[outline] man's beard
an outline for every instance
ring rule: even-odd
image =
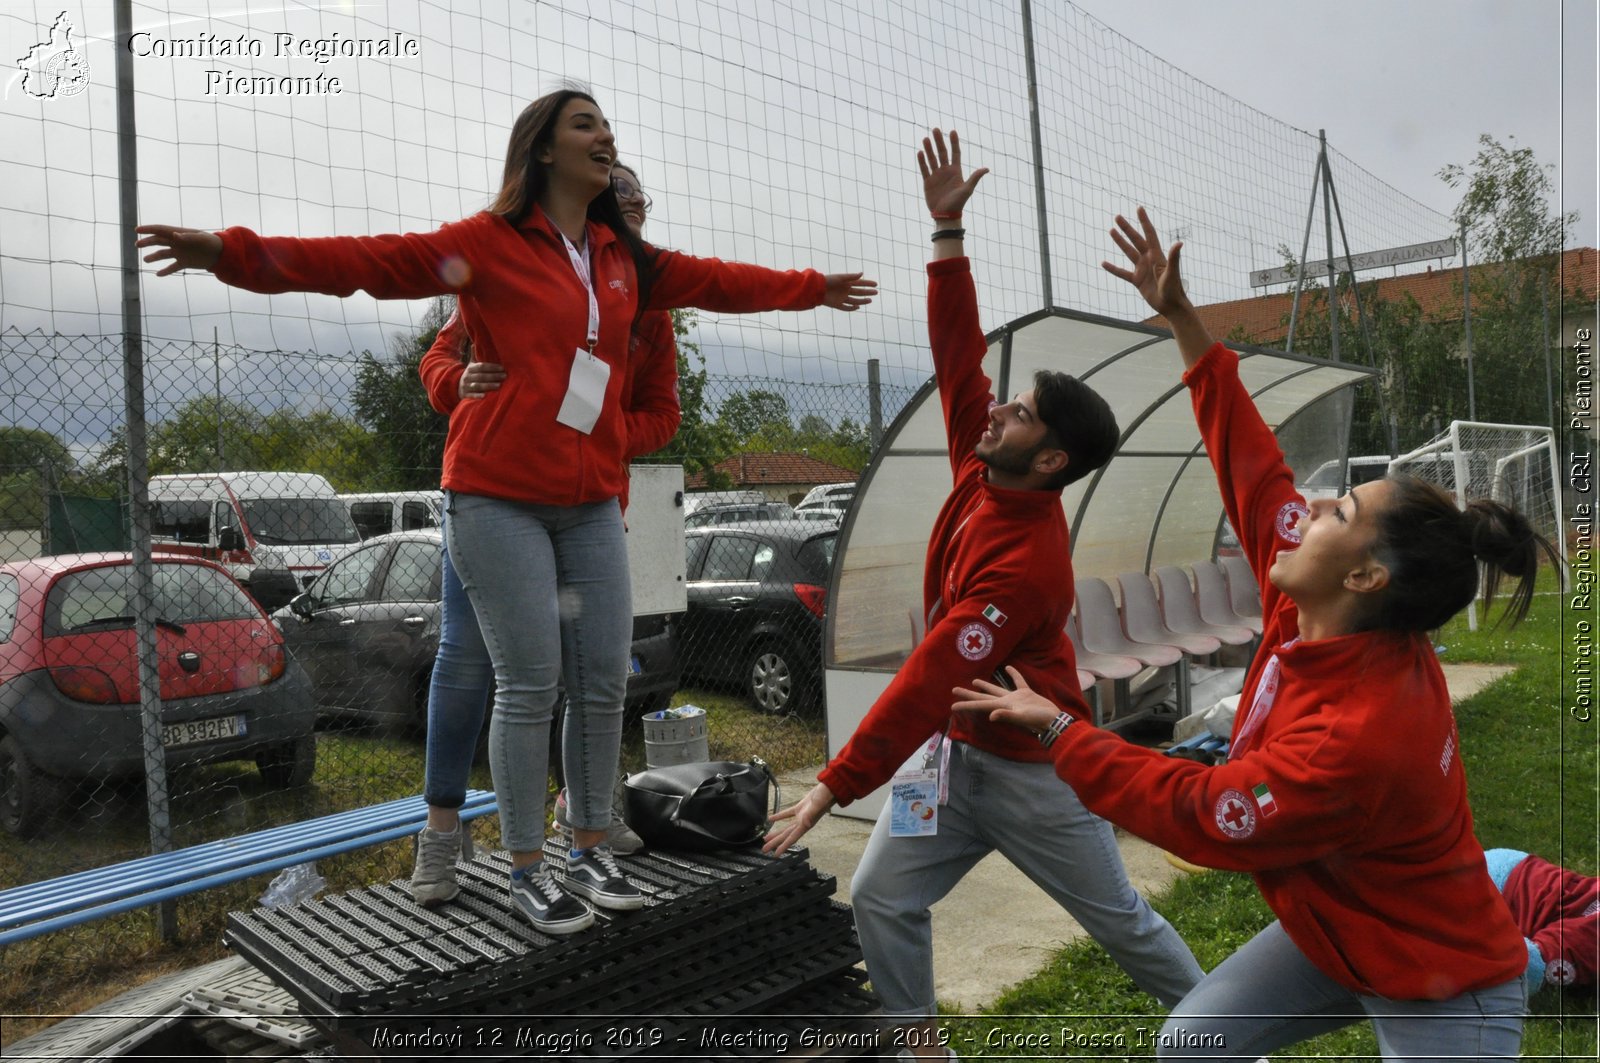
[[[1035,458],[1046,447],[1043,442],[1031,448],[1024,453],[998,444],[986,454],[975,448],[975,456],[990,468],[1012,476],[1023,476],[1030,472]]]

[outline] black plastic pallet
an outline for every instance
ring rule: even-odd
[[[816,879],[799,849],[777,858],[746,852],[688,856],[656,853],[628,859],[628,873],[646,894],[646,908],[630,914],[603,913],[596,929],[562,939],[536,933],[509,905],[504,888],[509,866],[502,853],[461,867],[462,896],[433,912],[413,904],[403,887],[390,883],[285,908],[230,914],[223,940],[260,966],[286,974],[296,995],[311,1008],[319,1004],[331,1014],[404,1009],[426,1000],[467,995],[476,986],[486,988],[587,967],[625,933],[631,946],[673,932],[686,924]]]

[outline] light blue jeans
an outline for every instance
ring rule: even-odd
[[[1520,978],[1501,985],[1440,1001],[1407,1001],[1355,994],[1324,975],[1304,955],[1276,921],[1216,967],[1171,1013],[1161,1032],[1156,1055],[1163,1059],[1255,1059],[1270,1052],[1365,1019],[1371,1020],[1383,1060],[1394,1061],[1515,1059],[1519,1052],[1526,997]]]
[[[429,684],[424,798],[431,807],[458,809],[463,806],[473,757],[494,686],[493,668],[472,606],[446,546],[442,550],[441,609],[439,648]],[[447,527],[450,518],[447,512],[442,521]]]
[[[851,902],[868,973],[888,1019],[901,1025],[936,1015],[930,906],[947,894],[984,857],[996,849],[1056,901],[1119,963],[1139,987],[1170,1007],[1201,979],[1203,972],[1178,933],[1130,886],[1110,824],[1089,812],[1048,763],[1019,763],[955,742],[950,760],[949,804],[939,807],[936,836],[899,838],[889,835],[889,808],[886,804],[870,838],[851,885]]]
[[[451,492],[447,496],[446,544],[473,609],[494,671],[495,691],[488,747],[505,847],[514,852],[536,852],[543,844],[551,727],[560,682],[564,681],[567,703],[562,754],[572,824],[576,829],[602,831],[608,826],[619,750],[632,630],[631,588],[623,523],[616,499],[569,507],[530,504]]]

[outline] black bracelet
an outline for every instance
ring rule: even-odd
[[[949,228],[937,229],[932,233],[931,240],[935,242],[944,239],[963,239],[965,235],[965,228]]]
[[[1059,712],[1047,729],[1036,736],[1043,747],[1050,748],[1059,736],[1074,722],[1074,718],[1065,712]]]

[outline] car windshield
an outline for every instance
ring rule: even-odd
[[[345,503],[337,499],[299,498],[251,498],[242,501],[245,518],[256,540],[267,545],[298,545],[355,543],[358,539],[358,533]]]
[[[124,564],[83,569],[66,574],[55,583],[48,595],[44,627],[46,636],[133,626],[133,566]],[[153,601],[156,620],[169,626],[220,620],[257,619],[262,615],[242,589],[222,572],[197,564],[156,564],[153,577]]]

